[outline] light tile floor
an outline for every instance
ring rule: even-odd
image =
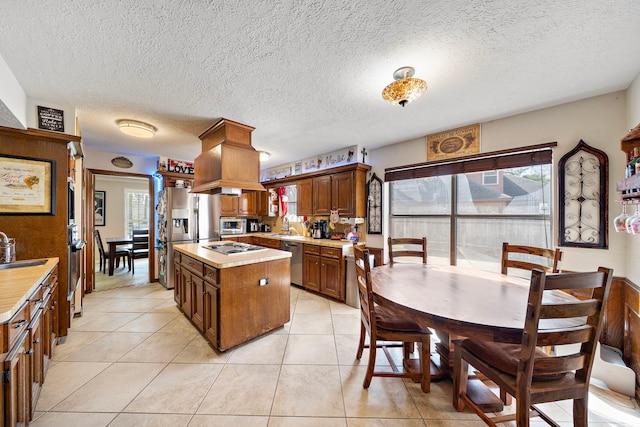
[[[432,384],[430,394],[422,393],[418,384],[403,379],[374,377],[369,390],[361,388],[368,354],[360,362],[355,359],[359,329],[359,310],[291,287],[291,322],[274,332],[224,353],[215,352],[175,306],[172,293],[156,283],[96,292],[85,297],[83,317],[74,320],[66,342],[58,346],[39,400],[33,426],[162,426],[351,427],[484,426],[476,416],[468,412],[458,413],[451,406],[451,382],[447,380]],[[597,387],[592,387],[590,426],[640,425],[640,412],[636,401]],[[547,405],[547,409],[564,425],[571,425],[571,402]]]

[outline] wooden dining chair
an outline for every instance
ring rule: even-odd
[[[369,258],[369,251],[354,245],[355,262],[361,314],[361,328],[359,344],[356,358],[360,361],[364,348],[369,348],[369,357],[367,370],[363,384],[364,389],[369,387],[373,376],[386,377],[401,377],[410,378],[421,383],[421,390],[426,393],[430,391],[430,332],[428,328],[403,318],[374,302],[371,282]],[[403,347],[403,364],[411,362],[406,351],[408,347],[405,343],[418,343],[419,353],[419,370],[406,370],[400,371],[396,365],[389,350],[390,347]],[[390,364],[391,370],[377,370],[375,365],[377,349],[382,349]],[[369,344],[364,343],[368,334]]]
[[[512,245],[504,241],[502,244],[501,274],[507,274],[508,268],[513,268],[532,271],[535,267],[549,273],[557,273],[559,269],[558,265],[562,258],[562,252],[559,248],[553,249],[522,245]]]
[[[588,399],[591,371],[613,273],[611,269],[600,267],[597,272],[549,274],[539,269],[534,269],[530,280],[529,296],[521,344],[509,344],[483,341],[471,338],[455,342],[454,383],[453,406],[461,412],[466,404],[489,426],[515,419],[518,427],[528,427],[530,415],[539,416],[552,425],[557,425],[550,417],[534,405],[540,403],[572,399],[574,426],[588,426]],[[511,415],[489,418],[466,394],[468,379],[468,363],[516,399],[516,413]],[[543,295],[547,291],[589,289],[591,297],[585,300],[578,300],[564,293],[563,301],[543,302]],[[579,344],[575,353],[560,356],[548,355],[537,347],[561,344]]]
[[[388,243],[390,263],[393,266],[395,260],[397,263],[399,257],[418,257],[422,259],[423,264],[427,264],[427,242],[426,237],[418,238],[396,238],[388,237]]]
[[[129,250],[130,255],[131,259],[132,269],[131,267],[132,274],[135,274],[135,259],[148,258],[149,254],[149,234],[148,230],[135,230],[135,228],[132,232],[132,240],[133,242]]]
[[[106,269],[109,261],[109,253],[105,249],[101,237],[99,230],[94,230],[94,236],[96,240],[96,245],[98,249],[100,259],[99,262],[99,268],[102,273],[106,273]],[[128,260],[129,265],[129,271],[132,267],[132,262],[130,256],[129,249],[122,249],[117,249],[114,262],[116,267],[119,267],[120,261],[121,259],[124,267]]]

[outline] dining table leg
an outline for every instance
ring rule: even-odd
[[[113,244],[109,244],[109,255],[108,266],[109,270],[108,271],[108,275],[111,276],[114,274],[114,266],[115,258],[116,246],[118,245]]]

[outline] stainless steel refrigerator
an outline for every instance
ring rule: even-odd
[[[188,243],[212,240],[218,240],[214,225],[213,199],[211,195],[195,194],[189,193],[189,189],[169,187],[162,191],[157,208],[158,217],[159,263],[159,282],[168,289],[174,289],[174,261],[173,244]]]

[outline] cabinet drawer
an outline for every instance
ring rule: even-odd
[[[174,251],[174,263],[181,263],[182,261],[182,254],[180,252],[176,251]]]
[[[204,264],[201,262],[190,257],[186,256],[182,256],[182,260],[181,265],[196,274],[200,276],[204,275],[203,274],[203,268]]]
[[[29,321],[29,311],[27,307],[28,303],[25,303],[17,313],[11,318],[7,324],[8,328],[8,332],[9,344],[8,349],[12,348],[16,341],[27,328]]]
[[[321,247],[321,256],[331,258],[340,259],[342,253],[341,249],[335,248],[325,247]]]
[[[305,244],[304,247],[304,252],[307,254],[320,255],[320,246],[316,245],[311,245]]]
[[[43,304],[43,288],[38,286],[38,289],[30,296],[28,300],[29,308],[29,314],[31,320],[38,311]]]
[[[215,268],[211,266],[205,264],[204,267],[204,279],[208,282],[213,284],[217,284],[218,282],[218,269]]]

